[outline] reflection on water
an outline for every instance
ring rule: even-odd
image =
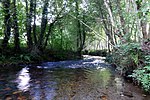
[[[90,100],[94,97],[97,98],[101,95],[95,91],[100,88],[104,88],[108,85],[112,75],[111,74],[109,70],[105,68],[95,69],[85,69],[79,68],[75,69],[69,68],[60,68],[47,70],[35,69],[30,68],[30,70],[28,68],[24,68],[19,72],[18,76],[17,81],[18,86],[17,86],[19,90],[28,91],[30,95],[28,95],[28,98],[31,98],[35,100],[71,100],[69,99],[76,100]]]
[[[93,70],[95,69],[89,70],[87,70],[86,73],[87,78],[90,79],[90,83],[92,83],[94,85],[100,86],[105,88],[109,83],[111,76],[111,74],[109,70],[110,69],[98,67],[101,69],[97,69]]]
[[[42,99],[47,100],[53,100],[53,99],[56,95],[55,89],[56,89],[54,85],[51,85],[54,83],[49,84],[49,85],[42,82],[36,82],[31,84],[32,86],[29,92],[30,92],[30,97],[34,100],[44,100]],[[49,81],[45,81],[43,82],[47,82]]]
[[[26,67],[24,68],[19,72],[17,76],[18,76],[16,81],[18,85],[17,84],[18,89],[24,91],[28,91],[30,86],[29,81],[30,83],[30,79],[29,70],[28,72],[29,68]]]

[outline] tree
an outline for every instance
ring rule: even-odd
[[[148,35],[147,26],[148,25],[147,22],[146,16],[148,15],[149,11],[149,9],[145,8],[142,8],[142,6],[147,4],[147,1],[143,0],[138,0],[136,1],[137,7],[139,18],[141,21],[140,22],[143,36],[144,39],[148,39]],[[141,11],[144,9],[145,10],[146,9],[146,11]]]
[[[36,27],[36,1],[38,0],[34,0],[34,8],[33,6],[34,10],[34,16],[33,14],[34,18],[33,31],[34,43],[35,44],[37,44],[37,40]]]
[[[13,16],[12,14],[13,18],[13,22],[14,34],[14,46],[15,44],[14,49],[16,51],[20,51],[20,46],[19,33],[18,23],[17,20],[18,22],[17,14],[16,1],[17,0],[13,0]]]
[[[27,38],[27,44],[29,49],[31,49],[33,45],[32,37],[31,33],[32,29],[31,25],[32,21],[33,11],[33,0],[30,0],[30,9],[29,9],[28,5],[29,7],[28,2],[29,1],[25,0],[26,6],[26,24]]]
[[[4,0],[2,1],[4,16],[4,38],[2,42],[2,48],[5,49],[7,47],[8,43],[11,33],[11,20],[10,9],[11,5],[10,4],[10,0]]]
[[[42,49],[43,48],[43,44],[44,40],[43,42],[45,34],[45,33],[47,26],[48,18],[47,20],[48,10],[49,3],[47,2],[50,0],[45,0],[44,3],[44,5],[42,13],[42,19],[41,26],[41,30],[38,40],[38,45],[39,49]]]

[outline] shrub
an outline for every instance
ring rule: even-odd
[[[114,64],[118,66],[117,69],[121,70],[122,73],[120,74],[126,75],[126,78],[129,75],[130,78],[131,76],[134,80],[135,81],[142,85],[143,89],[146,91],[150,91],[150,40],[147,40],[142,43],[136,43],[130,42],[132,43],[127,43],[120,45],[118,45],[114,48],[117,48],[111,53],[113,54],[107,55],[106,60],[110,63]],[[132,75],[130,75],[125,73],[129,73]]]
[[[121,69],[122,74],[126,72],[127,71],[131,71],[135,69],[140,66],[142,66],[143,58],[143,53],[141,49],[141,47],[139,43],[127,43],[120,45],[116,46],[116,49],[113,51],[111,55],[109,55],[106,57],[107,61],[108,61],[113,64],[115,64],[119,67],[117,67],[120,71]]]
[[[136,70],[134,70],[134,73],[130,76],[136,79],[134,80],[136,80],[140,83],[141,83],[142,86],[145,91],[149,91],[150,89],[150,55],[146,55],[148,56],[145,56],[145,61],[146,65],[142,68],[140,68]]]

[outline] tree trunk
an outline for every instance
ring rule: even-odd
[[[44,5],[43,11],[42,14],[42,19],[41,26],[41,30],[39,38],[38,45],[39,49],[42,49],[43,47],[43,41],[44,43],[43,39],[44,41],[44,37],[47,25],[47,21],[48,9],[47,10],[48,6],[48,0],[45,0]]]
[[[34,8],[33,6],[34,10],[34,14],[33,17],[34,15],[34,20],[33,31],[34,43],[35,46],[37,44],[37,40],[36,27],[36,0],[34,0]]]
[[[143,39],[148,39],[147,27],[146,22],[142,21],[141,22],[142,33],[143,35]]]
[[[141,19],[140,23],[141,25],[142,32],[143,36],[143,39],[148,39],[147,25],[146,20],[143,20],[146,18],[142,19],[142,17],[145,17],[143,12],[141,11],[142,3],[146,2],[143,0],[144,1],[140,0],[138,0],[136,2],[138,12],[139,10],[138,15],[139,19]]]
[[[10,0],[3,0],[2,2],[4,9],[4,38],[2,42],[2,48],[5,49],[7,47],[11,32],[11,23],[10,10],[9,11],[10,7]]]
[[[118,11],[120,19],[122,29],[123,33],[123,35],[130,33],[129,32],[128,28],[126,27],[126,23],[124,18],[122,14],[121,1],[119,0],[117,0],[117,4],[119,11]],[[125,42],[124,39],[123,42]]]
[[[150,25],[149,23],[148,34],[148,39],[150,39]]]
[[[104,3],[106,0],[105,1],[96,0],[97,2],[96,2],[98,6],[98,9],[99,9],[99,15],[102,22],[103,23],[103,29],[104,29],[105,33],[108,36],[111,45],[114,45],[115,44],[115,41],[114,41],[114,36],[112,36],[112,34],[111,34],[111,30],[109,29],[109,25],[108,25],[109,23],[106,21],[107,19],[106,19],[108,16],[107,15],[108,12],[105,12],[106,10],[103,10],[103,8],[102,7],[104,7],[104,4],[106,8],[106,4]],[[112,19],[112,15],[110,13],[109,16],[111,16]],[[113,24],[113,19],[110,20],[112,21],[112,23],[111,24]],[[111,11],[111,9],[108,10]],[[99,6],[100,4],[101,6]],[[109,19],[108,19],[109,20]]]
[[[55,24],[53,23],[52,22],[49,26],[48,33],[46,36],[45,42],[44,45],[44,49],[45,49],[48,43],[49,37],[51,33],[53,25]]]
[[[25,1],[26,3],[26,15],[27,17],[26,22],[27,36],[27,41],[28,49],[31,49],[33,44],[31,33],[32,27],[31,26],[33,11],[33,0],[30,0],[30,12],[28,6],[28,1],[27,0]]]
[[[13,0],[13,10],[14,8],[13,12],[14,10],[13,16],[13,20],[14,26],[13,24],[14,32],[14,46],[15,44],[14,49],[16,51],[20,51],[20,47],[19,34],[18,24],[17,20],[18,22],[17,14],[16,1],[17,0]]]
[[[83,49],[85,44],[86,37],[86,33],[85,26],[86,25],[82,24],[82,42],[81,46],[82,48],[80,49]],[[85,20],[85,15],[83,13],[83,18],[82,19],[84,23],[86,23]]]
[[[116,44],[115,35],[116,29],[115,22],[113,16],[112,10],[111,6],[112,6],[110,1],[108,0],[104,0],[104,5],[106,6],[110,19],[107,20],[110,20],[111,25],[110,28],[111,30],[109,34],[111,34],[111,37],[114,44]]]
[[[81,24],[79,20],[78,21],[79,17],[79,8],[78,1],[75,2],[76,6],[75,10],[77,21],[76,26],[77,24],[76,28],[77,26],[77,41],[76,39],[77,43],[77,52],[80,56],[81,55],[82,47],[81,48],[82,44],[82,37],[81,28]]]

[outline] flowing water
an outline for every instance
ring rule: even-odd
[[[36,65],[28,65],[24,66],[21,70],[5,71],[2,73],[0,73],[0,100],[150,100],[150,96],[148,95],[144,95],[141,90],[141,89],[131,83],[128,83],[123,80],[119,75],[115,74],[114,69],[108,64],[106,64],[102,59],[104,58],[99,57],[89,56],[85,56],[84,60],[66,61],[52,62],[48,62]]]

